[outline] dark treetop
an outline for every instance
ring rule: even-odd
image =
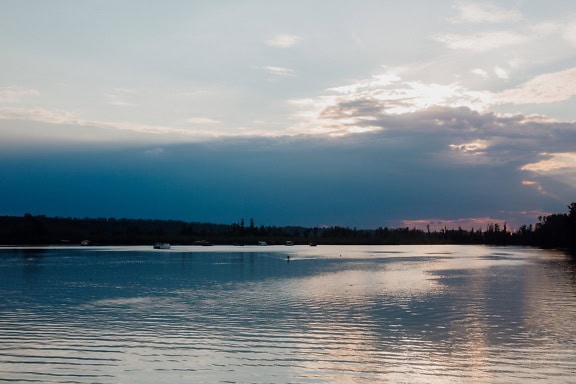
[[[518,230],[510,231],[506,225],[490,224],[485,229],[471,230],[445,228],[439,231],[426,231],[413,228],[392,228],[360,229],[336,226],[326,227],[272,226],[256,225],[252,218],[246,223],[244,219],[232,224],[220,224],[189,222],[170,220],[119,219],[111,218],[69,218],[38,216],[27,214],[21,217],[11,216],[0,216],[0,245],[15,245],[79,244],[86,240],[88,244],[109,245],[134,245],[149,244],[160,241],[175,244],[256,244],[260,241],[265,241],[269,244],[283,244],[288,241],[298,244],[316,243],[327,244],[435,244],[442,243],[465,244],[524,245],[552,248],[576,249],[576,203],[570,203],[568,212],[539,217],[536,225],[523,225]]]

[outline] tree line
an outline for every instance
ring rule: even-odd
[[[244,219],[231,224],[220,224],[164,220],[127,219],[105,218],[65,218],[26,214],[22,216],[0,216],[0,245],[13,245],[79,244],[83,242],[91,244],[106,245],[134,245],[151,244],[158,241],[184,245],[195,244],[201,245],[220,244],[257,244],[262,241],[272,244],[282,244],[289,242],[296,244],[318,243],[324,244],[453,244],[522,245],[556,248],[576,249],[576,203],[571,203],[568,207],[568,213],[560,213],[539,217],[536,224],[524,225],[516,230],[509,230],[506,225],[490,224],[485,228],[476,230],[452,229],[444,229],[432,231],[406,227],[400,228],[381,227],[374,229],[359,229],[339,226],[315,227],[287,226],[257,226],[252,218],[246,223]]]

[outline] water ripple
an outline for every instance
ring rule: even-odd
[[[33,279],[21,272],[28,265],[17,257],[0,258],[0,382],[96,383],[219,382],[265,383],[276,382],[327,383],[434,382],[447,383],[570,382],[576,370],[576,332],[572,326],[576,311],[576,290],[569,266],[558,255],[512,248],[495,251],[485,247],[444,246],[434,249],[413,247],[325,249],[321,256],[308,249],[292,250],[292,261],[286,264],[281,254],[260,252],[257,256],[214,252],[204,255],[159,256],[155,253],[100,250],[97,256],[86,251],[58,260],[58,253],[35,261],[39,270]]]

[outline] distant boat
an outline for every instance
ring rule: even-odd
[[[155,243],[153,246],[154,249],[170,249],[171,247],[172,246],[168,243],[164,243],[158,242],[159,243]]]
[[[91,241],[89,240],[84,240],[81,242],[81,246],[89,246],[91,245]]]
[[[258,241],[258,245],[261,246],[266,246],[269,244],[265,241]]]
[[[316,245],[318,244],[314,242],[310,242],[309,246],[314,247],[318,246]]]
[[[294,244],[294,242],[292,241],[286,241],[285,244],[287,246],[293,246]]]

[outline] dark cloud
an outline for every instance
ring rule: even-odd
[[[480,140],[487,146],[483,150],[485,161],[501,163],[503,162],[534,161],[541,152],[553,152],[572,151],[576,142],[576,123],[552,121],[542,116],[517,114],[511,115],[500,115],[490,112],[483,113],[466,107],[434,107],[410,113],[392,114],[387,112],[391,102],[367,98],[340,101],[324,109],[319,115],[329,126],[338,127],[343,132],[348,132],[354,127],[375,127],[381,129],[380,135],[390,138],[401,138],[420,141],[428,141],[430,145],[429,151],[445,152],[449,148],[465,148],[467,144]],[[462,161],[468,160],[463,156]]]
[[[542,152],[571,152],[576,141],[576,124],[567,122],[555,122],[542,117],[518,114],[505,116],[479,112],[466,107],[435,107],[403,114],[389,113],[393,108],[410,106],[410,100],[400,99],[384,102],[374,98],[365,97],[333,103],[320,114],[324,122],[347,134],[353,128],[378,128],[371,132],[334,137],[305,136],[267,138],[257,137],[213,140],[194,144],[168,144],[147,139],[154,144],[124,146],[113,142],[97,144],[90,140],[56,142],[44,149],[39,145],[4,147],[0,155],[0,177],[4,184],[0,192],[0,214],[32,213],[67,216],[130,217],[167,218],[228,223],[251,217],[261,224],[334,225],[373,227],[423,219],[446,220],[493,217],[505,220],[516,212],[535,211],[562,211],[571,198],[573,187],[550,177],[521,169],[527,164],[534,164],[543,160]],[[50,128],[47,124],[26,125],[20,122],[32,138],[38,129]]]
[[[379,132],[332,139],[313,137],[229,140],[214,141],[210,143],[114,149],[74,150],[70,149],[49,153],[40,152],[0,157],[0,173],[4,186],[0,192],[0,214],[30,213],[66,216],[131,217],[166,218],[229,223],[252,216],[259,224],[342,225],[369,227],[388,225],[409,219],[496,216],[503,210],[511,211],[538,208],[551,209],[565,205],[540,195],[537,190],[522,185],[522,176],[514,162],[492,163],[458,161],[440,155],[451,151],[446,145],[449,136],[430,133],[422,138],[422,132],[400,135]]]

